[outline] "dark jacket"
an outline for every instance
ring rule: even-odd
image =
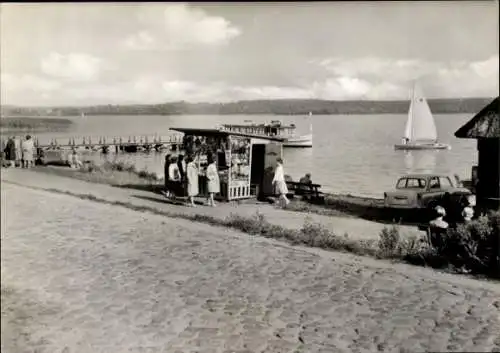
[[[6,160],[14,161],[16,158],[16,150],[15,143],[13,139],[9,139],[6,145],[4,152],[5,152]]]
[[[178,166],[181,179],[181,181],[184,181],[185,179],[186,172],[183,167],[183,164],[181,160],[178,160],[177,162],[177,166]]]

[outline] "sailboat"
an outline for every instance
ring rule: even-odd
[[[394,146],[396,150],[419,150],[442,149],[450,149],[452,146],[438,142],[437,130],[433,116],[428,104],[418,84],[414,83],[411,94],[411,100],[408,114],[408,118],[405,129],[402,143]]]

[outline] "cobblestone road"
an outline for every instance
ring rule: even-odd
[[[49,353],[180,352],[318,352],[485,351],[500,350],[500,287],[495,283],[475,281],[464,277],[437,273],[430,270],[317,250],[294,248],[269,240],[215,227],[133,211],[117,206],[109,206],[67,196],[2,184],[2,245],[1,250],[2,292],[2,353],[45,352]]]

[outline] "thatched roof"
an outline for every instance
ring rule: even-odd
[[[489,104],[478,113],[468,122],[455,132],[455,136],[459,138],[500,138],[500,118],[499,114],[500,106],[499,97],[497,97]]]

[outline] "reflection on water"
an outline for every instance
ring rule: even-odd
[[[405,167],[408,173],[431,173],[435,171],[438,158],[439,154],[442,151],[436,150],[419,150],[417,151],[404,151],[404,159]]]
[[[291,175],[295,179],[299,179],[307,173],[313,173],[313,156],[314,156],[312,148],[285,148],[283,154],[285,174]],[[314,181],[315,175],[311,175],[311,179]]]
[[[476,144],[474,140],[455,138],[453,134],[461,126],[470,119],[470,115],[435,115],[440,142],[451,144],[452,150],[394,151],[394,144],[398,143],[406,122],[407,115],[353,115],[313,116],[314,148],[284,148],[285,173],[297,180],[309,171],[312,175],[313,182],[320,183],[325,191],[373,196],[380,197],[384,191],[392,189],[398,176],[408,173],[427,173],[431,172],[449,174],[456,173],[463,177],[469,175],[471,166],[477,159]],[[76,118],[71,132],[56,132],[37,135],[42,140],[56,137],[64,142],[70,137],[89,136],[97,137],[102,136],[110,137],[119,136],[127,138],[132,135],[140,136],[169,135],[171,127],[191,127],[206,128],[225,123],[241,123],[249,119],[255,122],[264,122],[279,119],[286,124],[295,123],[299,134],[309,134],[309,120],[301,116],[201,116],[88,116],[84,119]],[[116,155],[113,151],[109,154],[93,153],[87,158],[98,160],[117,160],[132,162],[140,169],[144,168],[157,173],[163,173],[163,163],[165,152],[138,153],[132,154],[120,153]]]

